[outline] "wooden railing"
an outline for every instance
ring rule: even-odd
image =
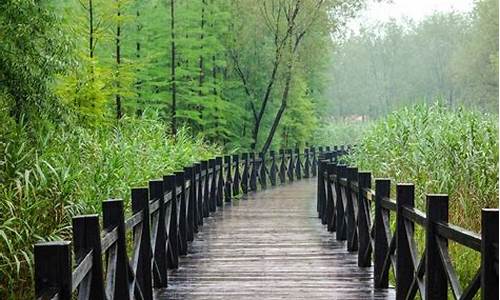
[[[499,299],[498,273],[498,248],[499,222],[498,209],[482,209],[482,221],[481,235],[463,229],[448,222],[448,195],[430,194],[426,196],[426,211],[422,212],[415,207],[414,184],[396,184],[396,199],[390,198],[391,184],[390,179],[375,179],[375,190],[372,190],[372,178],[370,172],[361,172],[356,168],[343,164],[339,150],[321,154],[319,158],[317,209],[322,222],[332,232],[336,231],[336,240],[347,240],[347,251],[357,251],[359,267],[370,267],[373,261],[375,288],[389,288],[389,271],[392,266],[395,279],[396,299],[414,299],[418,292],[421,299],[435,300],[448,299],[448,287],[455,299],[472,299],[481,290],[482,299]],[[461,286],[448,251],[448,240],[457,243],[480,253],[481,262],[474,277],[463,290]],[[419,255],[415,235],[415,226],[421,226],[425,234],[425,250]],[[391,230],[391,212],[395,217],[395,232]]]
[[[34,245],[35,274],[35,299],[96,299],[153,299],[153,289],[166,287],[168,283],[167,269],[179,268],[179,256],[187,254],[189,242],[195,238],[195,234],[203,224],[203,220],[218,209],[222,209],[224,202],[231,202],[233,197],[267,187],[268,181],[273,186],[292,181],[317,175],[317,154],[321,155],[324,150],[320,146],[318,154],[315,149],[279,151],[278,155],[272,151],[267,155],[250,153],[213,158],[187,167],[181,172],[165,176],[161,179],[151,180],[148,187],[131,189],[131,216],[126,217],[124,200],[113,199],[102,202],[102,231],[99,215],[74,216],[72,224],[73,241],[45,242]]]

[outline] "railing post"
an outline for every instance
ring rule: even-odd
[[[139,244],[139,249],[134,249],[139,252],[139,255],[135,279],[141,288],[143,300],[153,300],[152,273],[152,265],[151,267],[152,255],[150,229],[150,220],[148,192],[148,188],[134,188],[131,193],[132,205],[132,209],[133,215],[142,211],[143,219],[141,227],[141,231]],[[134,240],[138,238],[134,232]]]
[[[104,281],[102,261],[102,253],[99,220],[99,216],[96,214],[90,215],[76,216],[72,218],[73,247],[77,264],[86,257],[86,255],[92,251],[92,268],[90,274],[91,278],[89,290],[90,291],[89,295],[90,299],[100,300],[105,299]]]
[[[385,213],[381,203],[382,203],[382,199],[390,197],[390,187],[391,181],[388,179],[375,179],[375,217],[374,256],[374,284],[375,288],[388,288],[389,271],[384,274],[384,262],[389,250],[389,247],[387,239],[389,238],[386,234],[386,222],[388,227],[390,223],[390,213]]]
[[[116,265],[114,277],[115,281],[114,290],[112,291],[113,299],[130,299],[129,288],[129,281],[128,272],[129,262],[127,256],[126,237],[124,219],[124,207],[123,200],[119,199],[111,199],[109,200],[103,201],[102,205],[103,217],[103,226],[106,231],[112,231],[116,226],[118,237],[116,243]]]
[[[294,160],[293,151],[292,149],[288,149],[288,153],[290,157],[289,163],[288,172],[289,181],[292,182],[294,181]]]
[[[216,210],[217,198],[217,179],[216,160],[214,159],[209,159],[209,173],[211,173],[211,178],[209,175],[210,185],[210,189],[209,206],[210,212],[215,212]]]
[[[449,200],[447,195],[427,195],[426,200],[426,215],[427,219],[426,234],[425,267],[425,299],[447,299],[448,282],[446,273],[439,252],[438,236],[436,232],[436,223],[439,222],[448,223],[448,204]],[[448,251],[448,242],[445,238],[444,243],[446,249],[441,249],[447,251]]]
[[[314,147],[311,148],[312,156],[312,160],[311,164],[312,176],[317,176],[317,162],[316,151]]]
[[[165,287],[167,286],[167,235],[166,220],[167,216],[166,213],[164,189],[164,180],[153,180],[149,182],[149,200],[153,201],[157,199],[159,202],[158,221],[155,237],[156,237],[154,253],[154,260],[158,269],[158,273],[155,272],[154,281],[154,286],[158,288]]]
[[[347,207],[346,211],[347,217],[347,239],[348,237],[347,246],[347,251],[358,251],[358,240],[357,231],[356,212],[354,204],[355,200],[357,203],[357,199],[352,199],[355,197],[351,185],[354,182],[358,179],[358,168],[354,167],[347,167],[347,184],[346,193]]]
[[[185,195],[185,176],[184,172],[175,172],[176,178],[176,182],[174,191],[180,187],[179,203],[180,202],[178,207],[179,211],[178,215],[179,217],[178,221],[179,251],[179,255],[187,255],[187,242],[188,238],[187,231],[187,205]],[[174,192],[175,196],[176,192]]]
[[[190,182],[191,180],[190,188],[189,192],[190,202],[189,202],[192,207],[192,212],[193,210],[192,217],[193,215],[192,224],[192,228],[193,234],[199,232],[198,228],[200,211],[198,201],[198,184],[196,167],[197,163],[193,163],[191,167],[191,171]]]
[[[270,178],[271,184],[272,186],[276,186],[277,180],[277,170],[276,157],[276,153],[273,149],[271,152],[270,150],[270,155],[272,162],[271,161]]]
[[[216,164],[219,169],[217,173],[217,206],[222,207],[224,200],[224,175],[223,157],[219,156],[217,157],[216,158]]]
[[[234,156],[233,154],[234,171],[233,190],[233,196],[235,196],[239,195],[240,191],[240,170],[239,165],[240,163],[238,154],[235,154]]]
[[[265,159],[265,153],[261,152],[259,153],[260,163],[260,169],[259,176],[261,188],[263,189],[267,188],[266,170]]]
[[[194,241],[195,221],[195,212],[196,208],[194,199],[193,194],[194,189],[193,188],[194,183],[192,180],[193,171],[193,167],[189,166],[184,168],[184,179],[183,186],[184,200],[186,204],[186,213],[187,217],[186,222],[186,233],[187,241]],[[189,189],[186,186],[187,180],[191,180],[191,183]]]
[[[280,183],[283,184],[286,182],[286,160],[285,151],[282,149],[280,149],[279,152],[281,163],[280,161],[280,166],[279,173]]]
[[[498,254],[499,220],[499,213],[498,209],[482,209],[481,234],[481,298],[485,300],[488,299],[499,299],[499,279],[498,272],[495,268],[495,260],[498,265]]]
[[[324,201],[325,195],[324,178],[325,166],[326,162],[320,160],[318,168],[319,171],[317,181],[317,205],[318,219],[319,217],[322,221],[323,219],[324,211],[324,207],[325,199]]]
[[[347,231],[346,214],[345,216],[346,209],[345,205],[347,199],[344,199],[341,189],[340,182],[340,178],[346,178],[346,165],[337,165],[335,169],[336,175],[336,180],[334,181],[337,199],[336,212],[336,240],[346,240],[347,236]]]
[[[304,178],[309,178],[310,176],[310,165],[309,150],[310,149],[306,148],[304,150],[304,158],[305,156],[304,163]]]
[[[336,166],[335,163],[328,162],[326,165],[326,169],[327,175],[324,179],[326,187],[326,204],[327,202],[326,209],[326,222],[328,231],[333,232],[336,230],[336,226],[335,203],[335,195],[334,197],[331,181],[331,177],[334,173],[334,170]]]
[[[37,299],[45,296],[51,299],[54,293],[58,293],[60,300],[72,300],[72,270],[71,243],[68,241],[58,241],[56,242],[48,242],[38,243],[34,245],[35,281],[35,295]]]
[[[202,174],[204,171],[203,184],[203,217],[208,217],[210,212],[210,178],[208,174],[209,174],[209,162],[205,160],[201,162]]]
[[[409,291],[413,277],[413,265],[410,246],[407,236],[406,229],[413,235],[414,227],[413,223],[409,224],[410,228],[406,228],[405,222],[405,218],[402,213],[403,207],[414,208],[414,184],[397,184],[396,189],[396,201],[397,205],[396,226],[396,300],[405,299]]]
[[[295,173],[297,179],[300,180],[302,177],[302,167],[300,157],[300,149],[298,148],[295,149],[296,154],[296,158]]]
[[[371,267],[371,252],[372,254],[371,243],[370,231],[371,225],[370,204],[365,197],[365,189],[371,188],[371,172],[359,172],[358,175],[358,210],[357,214],[358,226],[358,241],[359,245],[358,252],[358,267]]]
[[[196,185],[195,194],[195,199],[197,208],[196,213],[197,211],[196,219],[197,227],[196,225],[197,232],[199,231],[199,227],[203,225],[203,186],[201,174],[201,163],[195,163],[194,166],[194,173],[193,177]]]
[[[231,156],[227,154],[224,158],[225,163],[226,167],[226,177],[224,191],[224,196],[225,202],[231,202],[232,196],[232,185],[233,181],[232,176],[232,171],[231,173],[232,167]]]
[[[168,232],[167,262],[168,268],[173,269],[178,269],[179,243],[178,218],[178,214],[179,209],[178,204],[176,193],[176,175],[168,175],[164,177],[164,194],[171,192],[172,197],[171,199],[169,228],[167,228]]]
[[[248,193],[248,189],[249,169],[249,154],[247,153],[243,153],[242,156],[243,161],[244,159],[244,164],[243,168],[242,179],[241,185],[243,193],[246,194]]]
[[[250,178],[250,190],[253,191],[257,191],[257,163],[256,159],[255,154],[253,151],[251,154],[250,152],[251,164],[252,164]]]

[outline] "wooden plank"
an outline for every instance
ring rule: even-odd
[[[169,288],[156,291],[156,299],[395,299],[394,289],[374,289],[372,269],[357,267],[357,253],[347,253],[345,242],[339,241],[316,219],[315,196],[315,178],[295,182],[289,185],[273,187],[257,193],[249,193],[244,201],[225,202],[225,207],[206,219],[195,239],[190,245],[187,256],[180,258],[179,269],[169,271]]]

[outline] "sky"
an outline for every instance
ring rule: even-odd
[[[468,12],[472,10],[474,0],[400,0],[384,1],[382,4],[372,0],[368,0],[368,3],[366,9],[360,13],[358,17],[351,22],[349,26],[352,30],[357,31],[359,28],[360,24],[368,25],[371,24],[388,21],[393,18],[396,19],[410,18],[416,21],[420,21],[426,16],[430,15],[435,12],[448,12],[453,11],[464,12]]]

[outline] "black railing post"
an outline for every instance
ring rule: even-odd
[[[336,167],[335,163],[329,162],[326,165],[326,175],[324,179],[326,188],[326,214],[325,223],[326,221],[328,231],[333,232],[336,230],[335,201],[335,196],[333,193],[332,185],[332,181],[331,177],[333,176],[335,167]]]
[[[389,226],[390,222],[390,212],[385,213],[381,203],[382,203],[382,199],[390,197],[390,189],[391,181],[388,179],[375,179],[375,219],[374,223],[375,228],[374,245],[374,284],[375,288],[388,288],[389,278],[389,272],[384,272],[384,262],[389,250],[388,238],[385,231],[386,225]]]
[[[280,157],[280,161],[279,174],[280,184],[284,184],[286,181],[286,155],[284,150],[280,148],[279,153]]]
[[[253,153],[250,153],[251,162],[252,166],[251,165],[250,182],[250,190],[253,191],[257,191],[257,163],[255,153],[251,152]]]
[[[51,299],[54,293],[58,293],[60,300],[72,300],[72,268],[71,245],[70,241],[58,241],[56,242],[48,242],[38,243],[34,245],[34,259],[35,267],[34,271],[35,283],[35,294],[36,298]]]
[[[358,177],[358,168],[354,167],[347,167],[347,182],[346,193],[347,207],[346,211],[347,219],[347,251],[358,251],[358,240],[357,231],[356,212],[354,204],[355,200],[357,202],[354,198],[356,194],[353,190],[352,184],[357,181]]]
[[[178,197],[179,201],[178,223],[179,249],[179,255],[187,255],[187,245],[188,237],[187,230],[188,232],[187,223],[187,206],[185,194],[185,172],[175,172],[176,178],[175,190],[180,189],[180,194],[176,198]],[[175,191],[174,195],[178,193]]]
[[[309,178],[310,176],[310,161],[309,154],[310,156],[309,150],[310,149],[306,148],[304,150],[304,178]]]
[[[123,200],[119,199],[111,199],[109,200],[103,201],[102,205],[104,230],[109,232],[115,228],[118,228],[117,233],[118,237],[116,243],[116,265],[114,277],[115,281],[114,290],[112,291],[113,299],[130,299],[129,288],[129,279],[128,275],[129,267],[129,262],[127,256],[126,237],[124,220],[124,207]]]
[[[241,185],[243,193],[246,194],[248,193],[248,189],[249,187],[248,183],[249,177],[249,154],[247,153],[243,153],[242,156],[243,161],[244,159],[244,163],[242,177]]]
[[[259,171],[260,169],[259,175],[259,179],[262,190],[263,189],[267,188],[267,184],[265,158],[265,153],[261,152],[259,154],[260,162],[260,166]]]
[[[325,211],[324,207],[325,199],[325,182],[324,178],[325,166],[326,162],[322,160],[320,160],[318,168],[319,172],[318,174],[317,187],[317,208],[318,216],[322,221],[324,217],[324,211]]]
[[[497,271],[494,264],[498,264],[499,219],[499,213],[498,209],[491,209],[482,209],[481,234],[481,297],[483,300],[490,299],[499,299],[499,280],[498,269]]]
[[[192,180],[193,171],[193,167],[189,166],[184,168],[184,189],[183,187],[184,195],[184,200],[186,204],[186,208],[187,212],[186,213],[187,217],[186,222],[186,233],[187,241],[194,241],[195,223],[195,212],[196,208],[195,201],[193,193],[194,189],[194,183]],[[190,185],[191,186],[187,187],[187,183],[188,179],[190,181]]]
[[[147,300],[153,300],[152,273],[152,266],[151,264],[152,258],[150,222],[148,188],[135,188],[131,190],[132,208],[132,214],[141,213],[143,217],[141,224],[141,233],[139,237],[134,235],[134,240],[140,237],[139,248],[134,250],[139,252],[136,272],[135,275],[135,279],[140,287],[142,294],[142,299]]]
[[[232,182],[233,182],[231,169],[232,171],[232,165],[231,156],[227,154],[224,158],[225,163],[226,167],[226,175],[224,191],[224,196],[225,202],[231,202],[232,194]]]
[[[289,181],[292,182],[294,181],[294,160],[293,151],[292,149],[288,149],[288,151],[287,151],[290,157],[289,158],[289,162],[288,173]]]
[[[296,156],[295,173],[297,179],[300,180],[302,177],[302,168],[300,156],[300,149],[298,148],[295,149]]]
[[[217,206],[222,207],[224,200],[224,172],[223,157],[219,156],[217,157],[216,158],[216,164],[218,169],[217,174]]]
[[[413,277],[413,266],[410,245],[406,231],[407,229],[413,236],[414,227],[413,223],[407,225],[411,227],[406,229],[405,218],[402,212],[404,207],[414,208],[414,184],[397,184],[396,189],[396,201],[397,205],[396,226],[396,299],[398,300],[405,299],[409,291]]]
[[[203,225],[204,212],[203,209],[203,183],[204,183],[202,175],[202,166],[201,162],[199,163],[195,163],[194,171],[195,171],[196,184],[197,186],[196,191],[197,207],[198,213],[197,217],[198,223],[198,228]]]
[[[448,223],[448,206],[449,200],[447,195],[427,195],[426,200],[426,215],[427,219],[426,234],[425,267],[425,299],[430,299],[443,300],[447,299],[448,282],[445,269],[441,260],[438,240],[439,238],[436,232],[436,223],[439,222]],[[446,248],[440,250],[448,251],[448,239],[442,239],[443,244]]]
[[[316,150],[313,146],[311,149],[312,155],[312,160],[311,164],[312,176],[317,176],[317,161]]]
[[[105,299],[104,281],[102,261],[101,234],[99,222],[99,216],[96,214],[90,215],[76,216],[72,218],[73,242],[73,247],[77,264],[86,257],[86,255],[92,251],[92,266],[90,275],[91,279],[89,290],[89,298],[92,299],[101,300]]]
[[[164,177],[164,194],[171,193],[170,218],[168,233],[167,262],[168,268],[174,269],[178,269],[179,243],[178,220],[178,213],[179,209],[178,204],[176,193],[176,175],[168,175]]]
[[[240,191],[240,167],[239,165],[240,163],[238,154],[234,154],[233,156],[234,172],[234,176],[232,188],[233,196],[235,196],[239,195]]]
[[[209,176],[210,184],[210,189],[209,206],[210,212],[214,212],[216,211],[217,201],[217,179],[216,160],[214,159],[209,159],[209,174],[212,174]]]
[[[276,186],[277,180],[277,176],[278,170],[276,162],[276,153],[273,149],[272,151],[270,151],[271,162],[270,177],[271,184],[272,186]]]
[[[346,240],[347,236],[346,210],[345,204],[347,199],[344,199],[343,194],[341,190],[340,178],[346,178],[346,165],[338,165],[335,169],[336,173],[336,180],[334,181],[337,199],[336,212],[336,240]]]
[[[371,172],[358,172],[358,210],[357,214],[358,226],[358,267],[371,267],[371,255],[372,251],[371,246],[371,240],[370,233],[371,223],[370,204],[365,197],[366,193],[365,189],[371,188]]]
[[[203,215],[202,218],[208,217],[209,216],[210,208],[210,192],[209,185],[210,183],[208,174],[209,172],[209,165],[207,160],[203,161],[201,161],[201,171],[200,176],[202,176],[201,181],[203,185],[202,194],[202,211]]]
[[[165,287],[167,286],[167,238],[166,217],[167,219],[164,189],[164,180],[153,180],[149,182],[149,201],[159,200],[159,205],[157,231],[155,235],[156,240],[154,244],[155,245],[154,254],[154,260],[158,270],[153,277],[154,281],[154,286],[158,288]]]

